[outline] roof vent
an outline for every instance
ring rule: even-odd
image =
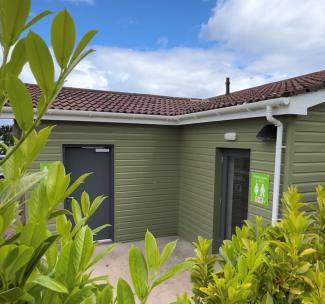
[[[226,83],[226,95],[229,95],[230,93],[230,83],[231,85],[230,79],[228,76],[226,79],[225,85]]]

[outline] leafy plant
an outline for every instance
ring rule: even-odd
[[[176,241],[174,241],[167,243],[160,254],[155,237],[147,230],[145,237],[145,256],[138,247],[132,246],[129,253],[129,265],[133,288],[136,296],[139,299],[140,303],[146,303],[149,296],[152,290],[161,284],[179,273],[190,269],[194,264],[190,261],[185,261],[174,266],[173,266],[161,274],[161,269],[166,263],[176,247]],[[120,281],[117,288],[117,303],[135,303],[130,286],[124,281]],[[124,302],[124,297],[127,297],[129,302]]]
[[[217,259],[216,255],[211,255],[210,252],[212,241],[211,240],[207,240],[199,236],[198,238],[198,242],[193,242],[195,249],[196,257],[188,259],[194,263],[191,274],[191,279],[193,286],[193,298],[196,302],[200,303],[201,299],[206,297],[206,295],[201,289],[202,287],[206,287],[213,281],[213,277],[214,269]]]
[[[300,202],[302,197],[294,187],[289,188],[288,192],[284,193],[282,201],[283,205],[283,217],[275,226],[265,225],[262,218],[257,217],[254,224],[248,221],[242,228],[237,228],[231,240],[226,240],[221,248],[219,257],[207,253],[211,243],[200,238],[198,244],[206,244],[206,246],[196,244],[197,252],[197,258],[192,258],[196,263],[192,271],[192,276],[194,299],[199,303],[311,303],[324,303],[325,295],[324,249],[325,193],[323,187],[318,186],[316,190],[318,195],[318,205]],[[221,268],[212,269],[209,261],[217,259]],[[209,271],[198,271],[198,269],[209,269]]]
[[[125,280],[120,279],[115,293],[106,276],[93,277],[91,268],[114,248],[116,244],[108,245],[95,256],[95,248],[94,235],[108,225],[91,230],[87,224],[88,219],[94,214],[105,198],[101,195],[91,202],[87,193],[83,192],[79,201],[71,200],[71,212],[63,208],[62,204],[89,175],[85,174],[72,183],[61,162],[52,163],[47,172],[28,173],[28,169],[44,147],[52,131],[52,127],[41,128],[40,123],[44,114],[52,104],[59,93],[67,77],[80,61],[92,52],[87,46],[97,31],[88,31],[77,44],[74,21],[67,10],[60,11],[54,18],[51,29],[51,39],[54,55],[53,57],[44,40],[33,31],[26,32],[31,26],[50,13],[46,10],[28,21],[31,4],[31,0],[0,0],[0,41],[2,48],[2,63],[0,69],[0,113],[4,106],[10,106],[21,132],[20,138],[14,138],[14,146],[2,144],[6,155],[0,164],[5,179],[0,179],[0,303],[49,303],[53,304],[96,303],[135,303],[135,295],[144,304],[154,288],[178,273],[186,270],[192,266],[191,262],[180,263],[160,274],[162,266],[166,263],[176,246],[176,242],[168,243],[160,254],[155,238],[149,231],[146,235],[146,252],[144,256],[138,248],[132,247],[129,254],[130,270],[134,292]],[[19,76],[25,64],[28,64],[40,90],[36,110],[27,86],[20,80]],[[59,72],[55,74],[55,63]]]
[[[14,139],[12,133],[12,126],[10,125],[3,125],[1,126],[0,127],[0,154],[4,154],[8,146],[12,146],[14,143]]]

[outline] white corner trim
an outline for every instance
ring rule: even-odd
[[[325,89],[318,91],[302,94],[296,96],[276,98],[252,103],[246,103],[239,105],[223,108],[193,113],[174,116],[153,115],[141,114],[116,113],[104,112],[49,109],[42,119],[45,121],[68,121],[91,122],[114,123],[142,124],[178,126],[211,122],[242,119],[261,117],[265,117],[265,110],[268,105],[272,107],[274,116],[281,115],[307,115],[308,108],[325,102]],[[2,112],[0,118],[14,118],[10,107],[4,107]]]

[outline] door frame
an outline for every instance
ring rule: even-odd
[[[110,182],[108,186],[109,195],[108,200],[110,204],[111,202],[111,210],[112,210],[109,215],[109,224],[111,225],[112,237],[112,242],[116,241],[115,240],[115,195],[114,191],[115,187],[115,168],[114,163],[115,165],[114,156],[114,145],[110,144],[62,144],[62,160],[65,167],[66,163],[66,149],[69,148],[78,148],[87,147],[91,148],[92,147],[97,148],[102,147],[109,148],[111,154],[109,158],[109,165],[108,169],[112,168],[111,169],[110,174]],[[65,201],[64,204],[65,206]]]
[[[228,220],[222,215],[226,215],[228,219],[232,213],[229,214],[229,205],[227,209],[227,205],[226,202],[228,195],[229,180],[228,175],[229,177],[228,167],[229,163],[227,159],[230,157],[243,156],[249,158],[250,162],[251,151],[250,149],[240,148],[216,148],[216,154],[215,195],[215,207],[213,222],[213,240],[212,252],[218,252],[219,248],[222,243],[221,236],[225,234],[225,227]],[[249,205],[249,197],[247,202]]]

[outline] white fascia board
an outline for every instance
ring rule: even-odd
[[[141,114],[115,113],[106,112],[84,111],[61,110],[57,109],[49,109],[43,118],[43,121],[64,121],[114,123],[138,124],[161,125],[177,126],[204,123],[231,120],[265,117],[266,107],[271,106],[273,110],[273,115],[307,115],[308,108],[325,102],[325,90],[321,90],[289,97],[284,97],[266,100],[253,103],[244,104],[223,108],[174,116],[153,115]],[[10,107],[4,107],[2,112],[0,118],[14,118]]]

